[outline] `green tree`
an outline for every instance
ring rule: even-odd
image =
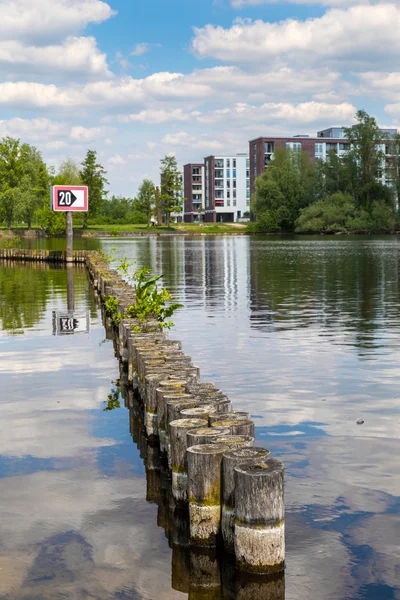
[[[166,216],[166,221],[167,227],[170,227],[171,214],[172,212],[181,210],[182,200],[182,186],[181,175],[178,169],[176,158],[173,156],[166,155],[164,159],[161,160],[161,199],[163,210]]]
[[[301,153],[279,148],[275,152],[274,159],[262,175],[256,179],[256,188],[252,203],[252,210],[257,218],[257,230],[271,232],[278,231],[293,231],[300,209],[311,203],[314,199],[316,183],[316,168],[310,161],[308,154],[304,152]]]
[[[89,211],[84,216],[84,227],[86,228],[88,224],[88,219],[97,215],[101,206],[106,193],[105,186],[109,184],[105,176],[106,172],[102,165],[97,162],[97,153],[93,150],[88,150],[85,159],[82,163],[82,169],[80,173],[82,182],[84,185],[88,186],[89,200]]]
[[[350,149],[345,156],[343,161],[352,180],[352,191],[358,206],[363,208],[370,212],[374,200],[390,201],[390,195],[387,188],[379,182],[384,164],[384,154],[382,147],[383,135],[378,126],[375,118],[371,116],[364,110],[358,110],[355,116],[357,123],[351,127],[344,129],[346,137],[350,140]]]
[[[163,222],[162,213],[162,205],[163,205],[161,197],[161,192],[159,187],[155,187],[155,209],[157,224],[159,226],[161,226]]]
[[[390,178],[392,182],[393,188],[395,192],[397,203],[399,203],[400,199],[400,134],[397,132],[389,142],[386,155],[386,162],[387,170],[386,175]]]
[[[140,211],[145,213],[147,218],[147,226],[150,227],[151,225],[151,218],[155,204],[155,189],[154,185],[152,181],[148,179],[144,179],[139,189],[137,197],[138,206],[140,209]]]
[[[10,229],[15,212],[17,189],[24,174],[24,164],[30,147],[26,144],[20,144],[19,140],[7,137],[0,140],[0,215],[7,223],[8,228]]]
[[[15,215],[16,219],[26,222],[30,230],[34,214],[37,210],[45,201],[49,202],[49,185],[50,181],[47,169],[40,152],[34,147],[28,146],[24,158],[23,173],[14,194],[15,200]]]
[[[65,214],[62,212],[56,212],[51,209],[49,198],[44,198],[41,208],[37,211],[39,224],[43,231],[48,235],[61,235],[65,233],[66,227],[66,223]],[[52,174],[51,179],[51,185],[81,185],[82,183],[79,164],[71,158],[68,158],[61,163],[58,173],[56,175]],[[77,213],[74,218],[77,219]]]

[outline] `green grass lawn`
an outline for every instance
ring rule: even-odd
[[[246,233],[247,229],[247,224],[221,223],[180,223],[178,224],[172,224],[169,230],[166,226],[154,227],[149,228],[144,224],[97,224],[89,225],[86,231],[91,234],[98,232],[100,235],[102,232],[117,236],[123,232],[139,232],[143,233],[147,232],[152,233],[163,232],[167,231],[171,232],[197,234],[239,233]],[[12,232],[17,233],[28,228],[22,225],[12,225]],[[81,226],[74,226],[74,231],[79,232],[83,231]],[[39,229],[39,227],[33,225],[31,230]],[[0,230],[7,230],[7,227],[0,227]]]

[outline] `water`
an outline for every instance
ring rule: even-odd
[[[116,247],[116,254],[152,266],[186,308],[174,316],[176,327],[170,335],[182,340],[185,350],[201,368],[202,376],[225,390],[239,410],[249,410],[257,425],[257,441],[286,463],[287,549],[286,600],[400,599],[399,371],[400,321],[399,244],[397,237],[271,238],[193,236],[189,237],[90,240],[91,246]],[[18,267],[11,270],[0,267],[1,436],[0,551],[0,599],[184,599],[192,576],[189,599],[222,597],[218,586],[201,593],[193,583],[197,559],[171,543],[171,525],[167,519],[167,509],[154,492],[158,485],[146,462],[148,481],[140,454],[149,456],[138,433],[130,422],[139,451],[129,432],[129,416],[115,385],[119,372],[111,342],[105,340],[105,332],[84,271],[74,270],[76,309],[91,312],[90,335],[58,337],[52,336],[52,311],[66,308],[66,270]],[[267,598],[283,600],[279,587],[254,588],[246,581],[230,596],[224,566],[224,598]],[[109,398],[121,400],[122,409],[104,412]],[[208,574],[218,575],[216,562],[210,560]]]

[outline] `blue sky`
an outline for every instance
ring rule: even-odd
[[[0,0],[0,134],[14,136],[37,146],[48,162],[56,167],[68,156],[80,162],[88,148],[96,149],[108,173],[111,193],[133,196],[145,176],[158,182],[159,161],[167,153],[175,154],[180,165],[211,154],[244,152],[248,149],[248,140],[262,135],[310,133],[330,125],[350,125],[357,108],[364,108],[376,116],[381,125],[397,127],[400,117],[400,1],[357,0],[201,0],[197,3],[192,0],[48,0]]]

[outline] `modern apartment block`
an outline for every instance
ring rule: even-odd
[[[203,218],[205,206],[205,188],[204,165],[203,163],[191,163],[184,165],[183,177],[184,197],[184,222],[200,222]]]
[[[349,148],[350,141],[345,137],[345,131],[343,127],[332,127],[318,132],[316,137],[312,137],[305,135],[299,135],[292,137],[261,137],[249,142],[250,170],[250,189],[254,191],[256,177],[260,176],[265,170],[272,159],[277,148],[285,148],[300,152],[307,152],[312,160],[320,159],[325,160],[331,151],[335,152],[339,156],[343,156]],[[395,129],[381,129],[381,131],[388,140],[398,131]],[[389,153],[389,146],[383,142],[382,149],[386,154]],[[385,170],[383,170],[384,175],[382,181],[389,184],[389,180],[385,179]]]
[[[249,157],[246,153],[228,156],[210,156],[205,158],[205,221],[210,222],[234,222],[243,217],[244,213],[250,212],[250,166]]]

